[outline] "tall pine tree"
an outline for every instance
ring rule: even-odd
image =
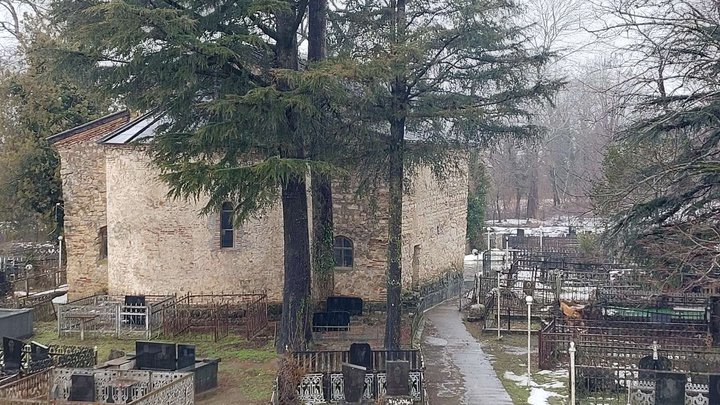
[[[532,78],[528,74],[547,62],[549,54],[529,54],[524,45],[522,31],[512,23],[517,11],[512,2],[504,0],[393,0],[379,1],[351,0],[332,14],[331,35],[333,56],[344,66],[354,83],[355,105],[351,108],[355,121],[365,122],[366,131],[356,139],[360,147],[356,155],[366,184],[380,184],[389,190],[386,349],[398,349],[400,344],[400,305],[402,282],[402,211],[404,190],[418,165],[428,165],[439,176],[459,167],[463,160],[457,150],[469,144],[483,145],[501,137],[527,138],[536,135],[539,130],[527,122],[529,104],[546,100],[559,86],[558,82]]]
[[[309,174],[322,175],[331,172],[331,165],[309,158],[323,134],[317,129],[338,98],[332,95],[344,91],[309,71],[309,78],[299,73],[297,31],[307,11],[308,0],[283,0],[272,2],[199,1],[93,0],[56,0],[54,4],[54,16],[66,25],[66,33],[75,47],[64,53],[66,65],[86,67],[81,71],[89,81],[99,84],[108,95],[135,109],[163,111],[170,120],[153,143],[152,156],[175,197],[206,200],[205,212],[215,212],[225,200],[235,202],[237,218],[241,220],[281,200],[283,209],[284,239],[284,265],[283,310],[277,345],[278,351],[303,349],[310,336],[310,250],[305,179]]]

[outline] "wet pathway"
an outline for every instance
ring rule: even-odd
[[[426,312],[425,317],[425,326],[422,339],[422,348],[426,369],[424,379],[430,405],[455,405],[459,404],[476,405],[498,405],[513,404],[477,340],[467,331],[457,307],[457,300],[450,300]]]

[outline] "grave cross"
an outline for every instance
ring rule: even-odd
[[[658,352],[658,351],[660,347],[657,342],[658,341],[653,341],[651,348],[653,351],[653,360],[658,360],[659,357]]]

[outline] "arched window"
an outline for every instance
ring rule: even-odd
[[[234,236],[233,219],[234,213],[233,204],[229,202],[223,203],[220,215],[220,239],[222,248],[229,247],[233,247],[234,243]]]
[[[352,240],[346,237],[342,236],[338,236],[334,238],[334,252],[335,266],[345,268],[352,268],[353,266],[354,249]]]

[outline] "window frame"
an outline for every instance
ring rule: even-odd
[[[233,221],[234,213],[234,205],[230,202],[224,202],[221,207],[220,214],[220,231],[219,229],[220,242],[219,244],[221,249],[234,248],[234,225]]]
[[[338,235],[334,237],[333,246],[333,251],[334,269],[353,269],[355,262],[355,252],[354,241],[350,238],[346,236],[342,235]],[[350,266],[345,266],[347,256],[347,252],[349,252]],[[340,254],[341,262],[342,265],[339,265],[336,259],[339,250]],[[341,246],[338,246],[338,240],[340,240],[342,244]],[[345,242],[349,242],[349,246],[345,246]]]

